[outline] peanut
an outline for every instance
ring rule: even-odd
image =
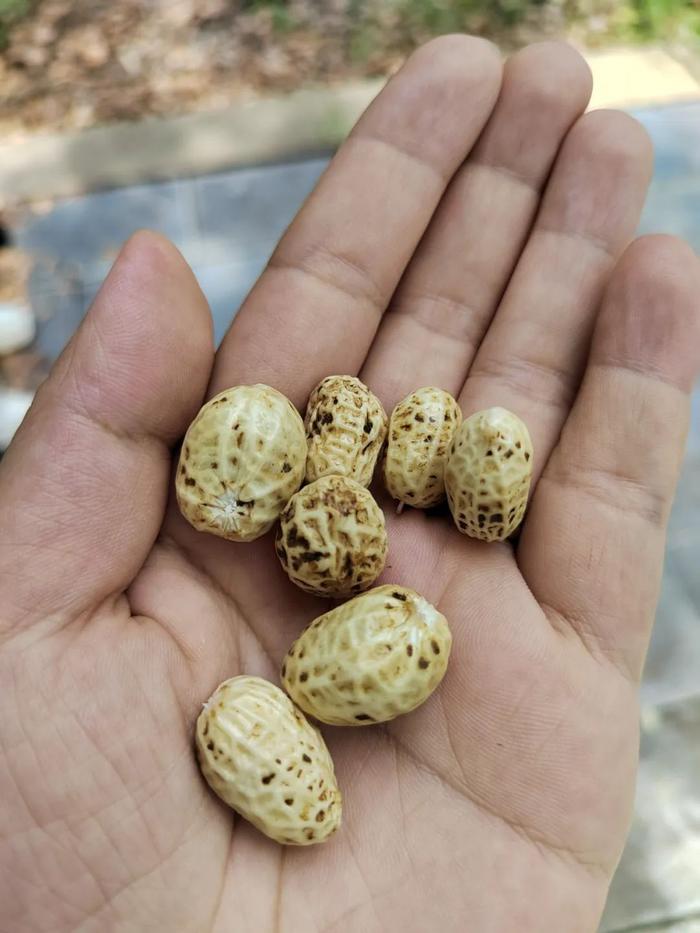
[[[531,479],[533,448],[526,425],[514,414],[504,408],[495,407],[474,413],[465,420],[453,438],[445,472],[445,483],[450,510],[458,528],[462,533],[487,542],[503,541],[514,532],[524,517]]]
[[[390,418],[387,445],[383,467],[386,488],[392,497],[402,503],[418,508],[427,508],[439,504],[445,497],[444,470],[452,438],[462,419],[460,408],[454,398],[446,391],[432,387],[424,387],[413,392],[395,407]]]
[[[388,721],[419,706],[433,693],[445,674],[451,646],[451,635],[446,619],[422,597],[412,590],[396,585],[383,585],[359,596],[319,617],[304,630],[289,650],[282,668],[282,685],[297,705],[320,721],[334,725],[359,726]]]
[[[342,798],[336,782],[332,760],[323,739],[318,731],[279,688],[259,677],[239,676],[223,682],[204,705],[196,724],[196,752],[203,776],[214,792],[227,804],[271,839],[283,844],[308,845],[323,842],[340,827],[342,812]]]
[[[387,537],[383,513],[368,490],[351,479],[341,476],[325,476],[300,490],[290,500],[282,514],[276,542],[277,554],[290,580],[306,591],[323,596],[346,597],[357,593],[372,585],[384,568],[387,550]]]
[[[183,515],[195,528],[234,541],[252,541],[267,532],[303,480],[307,448],[302,420],[297,410],[285,396],[268,385],[235,386],[220,393],[204,405],[188,429],[183,442],[176,477],[177,500]]]
[[[376,462],[386,435],[387,417],[382,404],[359,379],[351,376],[329,376],[321,381],[312,392],[308,404],[305,419],[308,444],[306,479],[310,482],[330,474],[346,476],[365,486],[370,486]]]

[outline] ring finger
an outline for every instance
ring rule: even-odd
[[[465,415],[496,404],[513,410],[525,421],[533,438],[535,478],[540,473],[557,439],[579,385],[602,293],[614,265],[635,231],[651,174],[651,145],[645,132],[637,122],[621,112],[599,111],[584,115],[569,133],[553,171],[538,217],[503,299],[473,362],[459,400]]]

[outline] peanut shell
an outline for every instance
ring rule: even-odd
[[[414,392],[397,404],[390,417],[387,445],[383,465],[383,471],[386,488],[393,498],[404,504],[419,508],[428,508],[438,504],[445,499],[444,472],[451,441],[462,420],[461,410],[453,397],[441,388],[425,387]]]
[[[258,677],[238,676],[223,682],[204,705],[196,724],[196,750],[201,772],[212,790],[227,804],[271,839],[283,844],[308,845],[323,842],[339,828],[342,815],[342,797],[335,778],[333,763],[322,736],[278,687]]]
[[[306,440],[301,416],[290,401],[278,391],[266,385],[235,386],[220,393],[204,405],[190,426],[183,441],[176,477],[177,500],[182,514],[195,528],[234,541],[251,541],[266,533],[303,480],[306,456]]]
[[[345,375],[325,377],[314,389],[309,399],[305,419],[308,444],[306,478],[309,483],[325,475],[340,475],[349,477],[364,486],[370,485],[376,463],[386,435],[387,415],[377,397],[357,378]]]
[[[276,541],[277,554],[290,580],[306,591],[322,596],[345,597],[356,594],[372,585],[384,568],[387,551],[387,538],[384,516],[369,490],[349,478],[341,476],[325,476],[304,487],[293,496],[282,513]]]
[[[503,408],[495,407],[474,413],[465,420],[454,436],[445,472],[445,483],[449,505],[455,523],[462,533],[487,542],[503,541],[517,529],[525,513],[531,480],[533,449],[526,425],[513,413]]]
[[[434,691],[444,676],[451,648],[451,634],[445,617],[413,590],[396,585],[383,585],[375,588],[335,608],[316,619],[301,633],[288,652],[282,668],[282,685],[297,705],[319,721],[335,725],[359,726],[388,721],[421,705]]]

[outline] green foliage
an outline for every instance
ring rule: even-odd
[[[288,0],[242,0],[241,7],[244,11],[254,12],[258,10],[268,10],[271,16],[273,28],[277,33],[283,34],[292,31],[297,24],[289,9]]]
[[[503,28],[516,25],[531,9],[542,6],[546,0],[398,0],[398,9],[409,23],[425,31],[435,34],[469,29],[481,24],[485,27]]]
[[[696,0],[630,0],[629,6],[632,17],[632,30],[640,39],[663,39],[676,35],[680,32],[689,30],[700,34],[700,3]]]
[[[30,0],[0,0],[0,48],[6,44],[8,38],[10,27],[28,12],[30,8]]]
[[[467,29],[488,34],[491,30],[498,36],[547,5],[548,0],[384,0],[385,4],[394,3],[411,32],[416,28],[425,33],[436,34]],[[667,39],[692,30],[700,35],[700,0],[622,0],[616,3],[604,2],[599,5],[608,13],[612,35],[632,40]],[[564,5],[568,17],[573,20],[582,19],[594,12],[597,4],[588,0],[569,0]]]
[[[22,15],[28,10],[29,4],[28,0],[0,0],[0,17],[10,20],[12,18],[17,18]]]
[[[348,0],[346,9],[347,25],[346,41],[350,61],[358,65],[380,58],[388,47],[408,48],[427,37],[457,31],[472,32],[501,39],[526,18],[536,31],[537,13],[554,3],[564,10],[568,20],[584,25],[592,14],[602,13],[606,20],[605,37],[629,41],[645,41],[700,36],[700,0]],[[284,35],[300,27],[314,32],[313,6],[302,24],[297,21],[289,0],[238,0],[233,6],[242,12],[267,11],[277,35]],[[14,24],[31,13],[40,0],[0,0],[0,49],[7,44],[9,34]],[[384,25],[391,23],[389,38]],[[316,0],[321,7],[326,0]]]

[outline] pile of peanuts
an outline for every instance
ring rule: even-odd
[[[184,437],[176,475],[176,493],[181,512],[194,528],[237,542],[254,541],[278,523],[275,544],[277,556],[290,581],[309,594],[347,600],[309,623],[289,649],[281,667],[282,689],[259,677],[237,676],[223,682],[205,704],[196,724],[196,750],[202,774],[218,796],[269,837],[283,844],[307,845],[325,841],[340,826],[342,802],[330,754],[318,729],[306,717],[337,726],[362,726],[389,721],[418,707],[434,692],[445,674],[453,637],[443,615],[415,591],[399,585],[372,586],[385,568],[388,544],[384,514],[369,489],[380,457],[384,486],[399,507],[432,508],[446,499],[458,531],[486,542],[503,541],[515,531],[524,516],[532,472],[532,446],[527,429],[517,416],[501,407],[480,411],[465,419],[452,395],[435,387],[419,388],[396,406],[389,419],[379,399],[355,376],[328,376],[310,395],[304,422],[289,399],[267,385],[235,386],[215,396],[200,410]]]

